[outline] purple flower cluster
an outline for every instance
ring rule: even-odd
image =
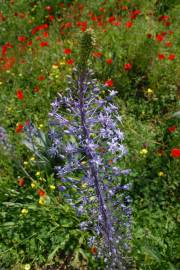
[[[127,261],[126,256],[129,250],[129,241],[131,237],[130,230],[130,220],[131,216],[130,199],[126,192],[130,189],[130,185],[122,185],[121,181],[122,175],[127,175],[130,170],[122,170],[119,166],[119,161],[128,153],[123,143],[124,134],[119,127],[121,123],[121,118],[118,113],[118,108],[111,102],[116,93],[114,90],[109,91],[106,86],[101,84],[95,79],[92,71],[88,69],[79,73],[75,67],[71,76],[68,76],[68,87],[66,96],[59,95],[56,100],[52,103],[52,110],[49,115],[50,117],[50,130],[49,135],[52,145],[49,151],[52,156],[60,157],[63,161],[61,165],[55,167],[57,175],[61,180],[60,190],[65,193],[67,199],[76,209],[79,214],[90,218],[81,223],[81,229],[92,229],[95,236],[90,239],[90,244],[97,247],[97,256],[104,256],[107,270],[122,269],[127,269]],[[67,193],[68,187],[77,192]],[[102,93],[103,89],[106,93],[106,97],[102,99]]]

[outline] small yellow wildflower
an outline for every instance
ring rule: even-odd
[[[37,127],[40,129],[44,127],[44,126],[45,125],[41,124]]]
[[[86,183],[82,184],[82,188],[86,188],[88,185],[89,184]]]
[[[33,156],[29,159],[32,161],[36,160],[35,159],[35,157]]]
[[[154,91],[152,89],[148,88],[147,90],[147,94],[151,95],[151,93],[152,95]]]
[[[39,202],[40,205],[44,205],[46,200],[45,196],[41,196],[43,197],[40,197]]]
[[[24,208],[21,210],[21,213],[25,215],[28,214],[28,209]]]
[[[160,171],[158,174],[159,177],[161,177],[165,176],[164,172]]]
[[[142,155],[146,155],[148,152],[149,151],[145,148],[144,148],[140,150],[140,154]]]
[[[24,266],[24,270],[30,270],[31,267],[30,264],[25,264]]]
[[[50,185],[50,189],[53,190],[56,188],[55,185]]]
[[[0,81],[0,85],[2,85],[4,83]]]
[[[31,187],[34,188],[35,188],[37,183],[35,181],[31,183]]]
[[[26,165],[29,163],[26,161],[24,161],[23,164]]]
[[[52,67],[52,69],[58,69],[58,65],[57,64],[53,64]]]
[[[40,176],[41,172],[37,171],[35,175],[38,176]]]

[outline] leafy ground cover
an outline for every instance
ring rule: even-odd
[[[61,181],[56,179],[53,169],[60,161],[51,159],[46,155],[49,145],[47,134],[48,130],[48,115],[53,101],[59,92],[65,96],[67,84],[66,76],[71,75],[73,67],[79,63],[81,58],[79,41],[88,29],[93,29],[94,44],[88,62],[95,72],[96,78],[109,89],[115,89],[118,93],[116,99],[122,120],[122,126],[129,154],[121,161],[122,168],[131,168],[131,174],[121,180],[132,183],[131,195],[133,212],[132,223],[132,269],[145,269],[160,270],[179,269],[180,264],[179,229],[180,214],[178,205],[179,195],[178,191],[180,146],[179,134],[180,130],[179,119],[180,74],[179,63],[180,50],[178,17],[180,8],[179,1],[124,1],[44,1],[2,1],[0,8],[1,47],[0,64],[0,106],[1,110],[0,121],[0,175],[1,221],[0,232],[1,238],[0,265],[2,269],[104,269],[103,261],[96,259],[98,247],[89,245],[88,240],[91,232],[81,230],[79,226],[81,220],[65,200]],[[31,121],[38,127],[40,139],[35,140],[41,155],[39,159],[32,145],[25,144],[25,131]],[[108,93],[103,89],[102,98]],[[76,194],[72,187],[71,194]],[[89,43],[85,46],[89,49]]]

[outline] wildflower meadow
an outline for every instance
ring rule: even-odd
[[[180,235],[179,224],[180,220],[179,201],[180,155],[180,33],[179,25],[180,7],[179,0],[108,0],[87,1],[83,0],[28,0],[0,0],[0,201],[1,205],[0,218],[0,270],[180,270]]]

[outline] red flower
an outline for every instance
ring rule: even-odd
[[[35,86],[33,90],[35,92],[39,92],[39,86]]]
[[[151,39],[152,38],[152,34],[149,33],[145,36],[147,36],[147,38]]]
[[[123,6],[122,5],[121,10],[126,11],[124,10],[128,10],[128,6]]]
[[[105,86],[110,87],[114,86],[113,85],[113,81],[110,79],[105,82]]]
[[[180,156],[180,149],[176,148],[173,148],[171,151],[170,156],[171,154],[171,157],[175,158],[179,158]]]
[[[164,39],[164,35],[157,34],[156,36],[156,40],[159,42],[162,42]]]
[[[23,42],[27,41],[26,40],[26,37],[24,36],[18,36],[18,41]]]
[[[23,178],[19,178],[18,180],[18,184],[21,188],[22,187],[25,185],[25,180]]]
[[[108,64],[112,64],[112,59],[110,58],[108,59],[106,59],[106,63]]]
[[[68,61],[67,59],[67,64],[70,65],[72,65],[74,63],[74,59],[69,59]]]
[[[96,254],[97,252],[97,248],[94,246],[92,246],[90,250],[90,251],[92,254]]]
[[[68,55],[72,53],[71,49],[67,48],[65,49],[64,50],[64,54]]]
[[[159,17],[159,21],[165,21],[169,19],[169,16],[165,15],[163,15]]]
[[[49,45],[48,42],[46,42],[42,41],[40,44],[41,47],[44,47]]]
[[[108,22],[112,23],[112,22],[116,20],[115,16],[111,16],[110,18],[109,16]]]
[[[164,21],[164,26],[169,27],[171,24],[171,22],[169,21],[165,22]]]
[[[132,69],[132,64],[128,63],[125,63],[124,66],[124,70],[127,71],[128,71]]]
[[[46,6],[44,9],[49,12],[51,12],[53,10],[52,6]]]
[[[100,52],[94,52],[92,53],[93,57],[100,58],[102,55],[102,53]]]
[[[49,34],[48,32],[43,32],[43,36],[46,38],[48,38]]]
[[[131,12],[130,18],[132,19],[136,19],[136,17],[142,12],[139,10],[135,10]]]
[[[174,125],[172,126],[167,128],[167,131],[171,133],[176,131],[176,126]]]
[[[29,41],[27,44],[27,46],[32,46],[32,41]]]
[[[44,190],[40,189],[36,191],[38,192],[37,193],[40,197],[45,195],[46,194]]]
[[[72,22],[68,22],[66,23],[65,23],[64,27],[65,29],[68,28],[72,27]]]
[[[23,129],[23,125],[22,124],[18,124],[15,130],[16,133],[20,133]]]
[[[17,89],[16,95],[19,100],[22,100],[24,97],[23,91],[20,89],[18,91]]]
[[[170,61],[174,60],[175,58],[175,54],[170,54],[168,58]]]
[[[158,54],[158,59],[161,60],[165,59],[165,55],[163,54]]]
[[[41,81],[45,80],[45,76],[43,75],[39,75],[38,78],[39,81]]]
[[[173,35],[175,33],[171,30],[170,29],[168,33],[170,34],[168,35]]]
[[[165,46],[168,47],[172,47],[172,43],[168,41],[168,42],[165,43]]]
[[[49,19],[52,23],[54,20],[54,16],[53,15],[49,15]]]
[[[133,24],[133,22],[129,21],[127,22],[126,23],[126,28],[131,28]]]

